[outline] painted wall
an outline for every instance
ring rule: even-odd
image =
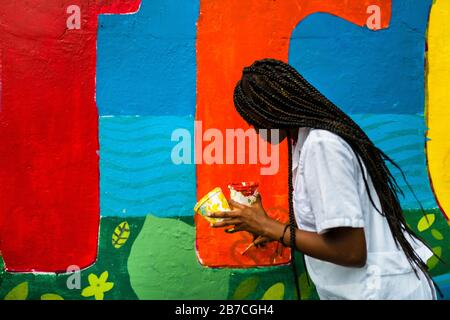
[[[245,235],[229,235],[210,229],[203,219],[194,216],[192,209],[197,199],[217,185],[223,188],[231,181],[248,179],[261,181],[261,191],[271,215],[286,219],[287,205],[286,166],[274,177],[259,176],[260,165],[174,165],[171,159],[173,130],[184,127],[195,138],[194,120],[202,120],[204,128],[248,128],[233,109],[232,91],[243,67],[258,58],[272,57],[288,61],[359,124],[376,144],[401,165],[418,199],[425,209],[428,219],[422,218],[419,205],[396,169],[391,169],[406,194],[401,200],[408,223],[430,243],[438,255],[450,262],[450,231],[445,215],[450,211],[449,146],[446,124],[450,116],[445,104],[448,99],[450,36],[450,3],[445,0],[422,0],[416,3],[406,0],[320,0],[247,0],[185,0],[132,0],[74,1],[58,0],[45,5],[40,1],[4,5],[0,10],[0,247],[4,263],[0,268],[0,299],[294,299],[294,288],[289,263],[290,253],[275,261],[268,258],[276,249],[272,246],[244,257],[234,253],[249,240]],[[433,258],[428,263],[436,280],[450,298],[450,268]],[[305,299],[317,299],[314,287],[308,286],[305,271],[299,266],[300,281]],[[376,4],[381,10],[380,28],[373,30],[368,27],[372,14],[367,8]],[[65,10],[72,4],[80,8],[80,26],[76,28],[74,12]],[[281,163],[287,163],[286,148],[283,144]],[[68,266],[81,267],[81,272],[67,272]]]

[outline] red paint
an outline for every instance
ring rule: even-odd
[[[388,27],[391,14],[391,0],[285,0],[281,1],[265,0],[201,0],[197,42],[197,110],[196,119],[202,121],[204,130],[211,128],[218,128],[224,133],[225,129],[248,128],[247,124],[240,118],[233,105],[233,89],[241,74],[243,67],[251,64],[254,60],[269,57],[287,61],[290,37],[297,24],[309,15],[319,12],[330,13],[363,27],[368,19],[367,7],[371,5],[379,5],[382,13],[382,28]],[[197,195],[201,196],[214,187],[219,186],[224,190],[229,183],[236,181],[258,181],[260,185],[259,189],[265,206],[273,217],[279,216],[283,220],[287,220],[288,196],[287,173],[287,147],[284,142],[280,150],[280,172],[274,176],[259,176],[261,165],[197,165]],[[202,264],[213,267],[246,267],[288,263],[291,256],[288,252],[274,262],[270,259],[270,254],[275,251],[275,245],[269,244],[265,250],[259,250],[244,256],[235,254],[237,245],[248,244],[249,237],[238,233],[230,235],[219,229],[212,229],[204,220],[196,219],[196,236],[197,254]]]
[[[139,10],[141,4],[141,0],[97,0],[97,6],[99,14],[106,14],[127,13],[133,13]]]
[[[95,85],[97,18],[99,13],[124,13],[137,11],[140,1],[113,0],[100,2],[89,0],[30,0],[26,1],[5,1],[0,7],[1,90],[0,129],[0,246],[7,270],[16,272],[31,271],[55,272],[64,271],[70,264],[84,268],[95,262],[98,242],[99,212],[98,116],[95,100]],[[67,15],[66,8],[70,5],[78,5],[81,9],[81,30],[68,30],[66,26]]]
[[[247,197],[253,195],[254,195],[258,188],[259,184],[256,182],[240,182],[238,183],[233,183],[228,186],[229,190],[234,190],[241,193],[243,195]]]

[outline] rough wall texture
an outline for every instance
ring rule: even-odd
[[[449,261],[450,232],[445,216],[450,210],[450,181],[448,173],[450,147],[446,125],[450,116],[445,104],[448,100],[450,36],[450,1],[368,0],[341,1],[331,0],[249,0],[197,1],[155,0],[53,1],[49,4],[35,0],[4,5],[0,8],[0,246],[4,262],[0,267],[0,298],[15,299],[294,299],[294,288],[287,255],[275,263],[265,258],[274,248],[245,257],[235,256],[233,247],[247,239],[210,229],[202,219],[194,218],[192,208],[198,198],[217,185],[224,187],[231,180],[253,179],[261,181],[263,196],[273,215],[286,218],[286,166],[275,177],[259,177],[258,165],[176,165],[171,162],[172,130],[185,127],[194,138],[194,119],[202,120],[204,128],[247,128],[232,108],[232,90],[242,68],[256,59],[270,56],[291,62],[309,80],[353,118],[379,147],[400,164],[427,214],[428,220],[422,217],[416,200],[406,188],[402,204],[409,223],[431,244],[437,254]],[[434,277],[450,298],[450,268],[433,258],[428,263]],[[371,30],[365,25],[371,15],[366,8],[376,4],[381,10],[379,29]],[[299,265],[300,280],[305,298],[317,298],[314,288],[307,285],[307,276]],[[80,7],[80,27],[68,28],[75,11],[65,10],[72,5]],[[81,273],[65,273],[71,264],[82,268]],[[286,146],[282,146],[281,164],[286,163]],[[391,168],[398,181],[403,181],[398,171]]]

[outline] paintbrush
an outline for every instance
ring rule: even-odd
[[[257,240],[262,236],[260,236],[258,237],[248,246],[246,248],[242,253],[241,251],[241,255],[244,255],[248,250],[254,246],[255,246],[256,239]]]
[[[255,244],[257,240],[261,238],[263,236],[259,236],[251,243],[250,243],[242,253],[241,251],[241,255],[243,255],[251,248],[256,245],[257,244]],[[278,221],[279,221],[279,217],[278,219],[275,220]]]

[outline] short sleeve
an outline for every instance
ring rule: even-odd
[[[304,147],[304,181],[306,189],[310,202],[311,209],[314,215],[316,224],[317,232],[321,234],[332,228],[343,227],[347,227],[360,228],[364,227],[363,213],[359,196],[355,171],[354,160],[355,154],[349,145],[343,140],[339,140],[340,137],[319,137],[315,136],[308,139],[308,143]]]

